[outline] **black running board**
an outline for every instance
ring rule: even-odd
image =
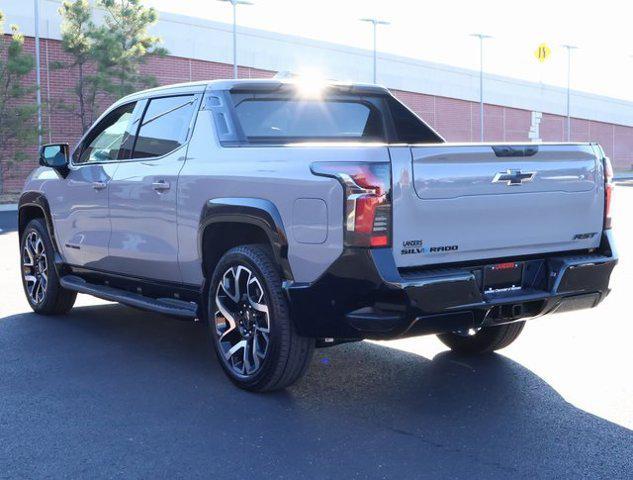
[[[67,275],[60,278],[60,282],[61,286],[69,290],[91,295],[95,297],[110,301],[118,302],[129,306],[162,314],[184,318],[193,319],[197,317],[197,306],[195,303],[171,298],[159,298],[157,299],[143,296],[143,295],[103,285],[92,284],[77,276],[73,275]]]

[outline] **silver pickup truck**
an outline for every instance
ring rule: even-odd
[[[608,295],[609,276],[617,261],[611,237],[609,210],[612,174],[609,161],[598,144],[450,144],[382,87],[358,84],[315,84],[269,80],[195,82],[149,90],[123,98],[105,112],[71,152],[67,144],[45,145],[40,152],[40,165],[27,180],[18,208],[23,287],[32,309],[41,314],[61,314],[71,309],[78,292],[173,316],[202,320],[223,370],[240,387],[256,391],[279,389],[294,383],[307,368],[314,348],[367,338],[386,339],[435,333],[451,349],[466,354],[481,354],[508,346],[520,333],[527,319],[551,313],[594,307]]]

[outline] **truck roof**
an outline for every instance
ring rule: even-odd
[[[346,89],[351,93],[370,93],[379,94],[389,92],[386,88],[378,85],[356,82],[325,81],[299,78],[284,79],[273,78],[269,79],[223,79],[180,83],[167,85],[140,91],[127,96],[119,100],[117,104],[121,102],[155,93],[173,93],[196,89],[201,90],[230,90],[234,91],[257,90],[276,90],[284,86],[291,87],[298,87],[307,83]]]

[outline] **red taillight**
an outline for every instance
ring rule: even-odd
[[[312,172],[317,175],[334,177],[341,183],[344,189],[345,200],[344,223],[346,245],[358,247],[388,247],[391,243],[391,176],[389,163],[323,162],[318,162],[311,165]]]
[[[612,221],[611,218],[611,204],[613,191],[614,187],[613,182],[613,170],[611,162],[608,157],[604,157],[604,166],[605,188],[604,216],[604,229],[610,229]]]
[[[381,236],[372,236],[370,240],[370,245],[373,247],[384,247],[389,245],[389,238],[386,234]]]
[[[495,270],[503,270],[516,268],[517,264],[514,262],[505,262],[507,263],[502,263],[494,265],[491,267]]]

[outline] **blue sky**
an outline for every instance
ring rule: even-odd
[[[371,47],[370,25],[358,22],[358,17],[375,16],[391,21],[391,25],[380,28],[378,42],[380,51],[469,68],[478,69],[478,42],[468,35],[477,31],[494,36],[486,44],[485,71],[537,82],[565,86],[567,81],[567,59],[562,44],[573,44],[579,47],[573,56],[572,88],[598,94],[633,100],[633,30],[631,23],[633,8],[630,2],[609,0],[595,1],[517,0],[444,0],[440,2],[405,0],[375,1],[369,0],[252,0],[255,5],[240,7],[238,21],[241,25],[365,48]],[[213,0],[145,0],[149,4],[161,10],[227,22],[231,21],[231,5]],[[552,49],[551,60],[541,65],[532,55],[542,41]]]

